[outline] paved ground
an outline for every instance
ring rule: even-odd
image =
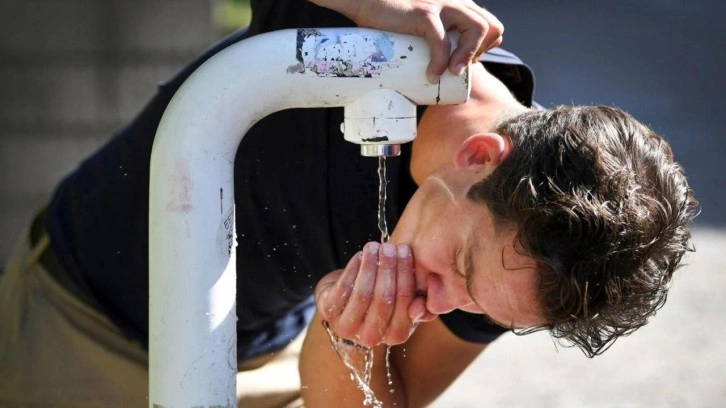
[[[726,230],[700,229],[693,234],[697,252],[686,257],[687,265],[678,271],[667,303],[650,324],[631,336],[620,340],[602,356],[589,360],[576,349],[556,348],[545,332],[522,337],[506,335],[492,345],[433,407],[440,408],[472,408],[489,407],[498,408],[535,407],[539,408],[642,407],[707,408],[726,407],[726,342],[726,261],[723,256],[726,246]]]

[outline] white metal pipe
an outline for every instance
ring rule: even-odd
[[[149,223],[150,314],[149,319],[149,407],[235,406],[236,344],[236,271],[233,188],[233,167],[236,151],[246,131],[258,120],[276,111],[288,108],[347,106],[371,91],[382,89],[395,91],[416,104],[449,104],[465,102],[469,93],[468,72],[459,78],[445,73],[439,84],[431,85],[426,81],[425,70],[429,60],[429,49],[425,42],[417,37],[361,28],[283,30],[252,37],[227,48],[203,64],[180,88],[168,106],[156,134],[151,159]],[[396,139],[391,135],[390,143],[411,141],[416,133]],[[365,143],[364,138],[350,137],[354,142]]]

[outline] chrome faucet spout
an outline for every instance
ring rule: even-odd
[[[351,103],[344,107],[344,122],[341,127],[345,140],[361,145],[361,155],[366,156],[378,157],[383,156],[396,156],[400,154],[400,145],[414,140],[416,135],[417,121],[415,104],[399,92],[388,89],[376,89],[364,94]]]

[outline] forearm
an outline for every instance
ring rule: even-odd
[[[302,351],[300,359],[300,372],[303,397],[307,406],[314,407],[332,406],[341,407],[360,407],[365,397],[363,393],[358,387],[357,382],[351,379],[351,372],[345,365],[332,346],[327,333],[320,322],[320,318],[316,315],[309,329]],[[406,390],[395,366],[392,359],[390,372],[392,382],[389,386],[386,365],[386,346],[380,346],[373,349],[373,361],[370,385],[376,398],[386,406],[407,407]],[[363,369],[365,352],[352,346],[342,346],[353,360],[355,366]]]

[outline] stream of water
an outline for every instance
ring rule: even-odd
[[[383,408],[383,403],[376,396],[370,385],[373,363],[373,349],[358,345],[348,340],[341,339],[330,330],[327,322],[323,322],[333,348],[344,364],[349,369],[351,378],[357,385],[364,395],[363,405],[375,408]],[[387,186],[386,171],[386,157],[379,157],[378,168],[379,187],[377,221],[379,230],[381,234],[381,243],[385,243],[390,239],[386,219]],[[391,372],[390,359],[391,347],[387,345],[385,357],[386,373],[390,393],[394,392]],[[349,350],[354,350],[363,354],[363,367],[359,367]],[[348,346],[343,348],[341,344]]]

